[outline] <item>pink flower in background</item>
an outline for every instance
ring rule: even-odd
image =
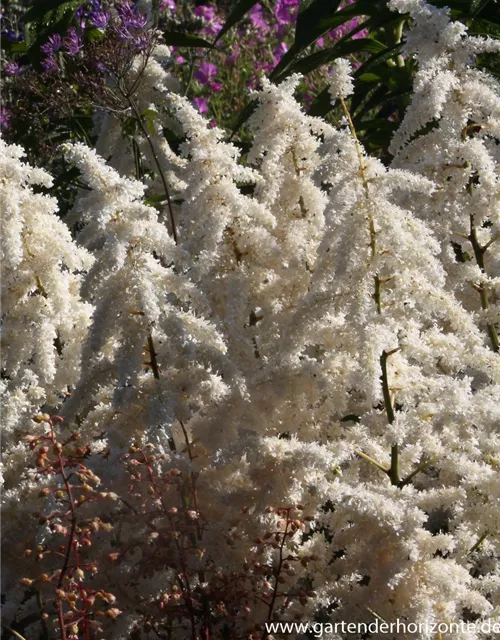
[[[273,52],[273,56],[274,64],[278,64],[284,54],[288,51],[288,47],[286,43],[285,42],[281,42],[274,50]]]
[[[196,97],[194,98],[193,99],[193,103],[197,110],[202,114],[203,114],[207,113],[208,109],[208,103],[205,97]]]
[[[194,15],[201,18],[205,22],[202,32],[209,35],[214,36],[219,32],[223,25],[222,19],[217,15],[215,7],[204,5],[194,8]]]
[[[298,9],[299,4],[299,0],[277,0],[275,7],[275,16],[280,24],[287,24],[295,21]]]
[[[175,12],[176,8],[175,0],[161,0],[159,7],[160,10],[165,10],[163,9],[168,8],[171,12]]]
[[[175,62],[178,64],[182,64],[186,62],[186,60],[182,55],[178,55],[175,59]]]
[[[213,81],[209,83],[209,89],[214,92],[219,92],[222,88],[222,83]]]
[[[232,52],[228,57],[227,59],[229,63],[234,63],[239,56],[240,52],[240,47],[238,43],[234,43],[233,47]]]
[[[9,126],[10,120],[10,114],[8,110],[4,107],[1,107],[0,114],[0,127],[6,130]]]
[[[212,78],[216,76],[217,72],[217,68],[215,64],[207,62],[202,62],[198,70],[194,74],[194,78],[199,82],[204,85],[208,84]]]
[[[254,5],[250,11],[248,15],[249,18],[255,28],[263,32],[268,32],[270,29],[269,25],[266,22],[262,14],[262,7],[259,2],[258,4]]]

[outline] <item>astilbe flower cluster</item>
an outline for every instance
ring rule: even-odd
[[[250,122],[254,140],[244,163],[238,150],[181,95],[160,63],[162,48],[131,66],[121,85],[138,125],[131,135],[120,137],[117,117],[108,116],[97,123],[98,152],[82,144],[65,144],[66,160],[78,166],[84,183],[67,223],[77,228],[76,239],[54,246],[50,272],[65,293],[46,288],[46,303],[90,306],[93,312],[44,348],[51,356],[77,341],[63,362],[73,373],[63,400],[49,382],[29,404],[16,399],[39,354],[38,335],[32,331],[9,347],[19,366],[9,374],[6,403],[20,434],[26,432],[38,457],[36,468],[16,442],[5,442],[10,484],[5,495],[8,539],[35,537],[48,580],[9,560],[5,588],[12,628],[28,636],[36,595],[25,587],[59,588],[41,611],[79,639],[109,617],[108,637],[138,640],[152,633],[173,639],[265,637],[265,621],[396,621],[438,623],[476,620],[497,622],[500,597],[499,557],[500,365],[497,341],[498,194],[499,88],[497,80],[470,67],[472,54],[499,46],[490,40],[467,36],[466,29],[421,0],[392,0],[392,7],[413,16],[404,55],[415,55],[419,66],[412,103],[393,141],[394,162],[389,167],[368,155],[358,139],[348,107],[354,81],[348,61],[337,62],[329,95],[344,115],[338,128],[305,114],[293,97],[300,78],[294,75],[278,86],[266,82],[253,94],[259,104]],[[3,145],[4,183],[28,202],[34,198],[30,168],[19,163],[19,150]],[[79,543],[65,547],[67,584],[57,585],[61,558],[48,541],[51,523],[59,534]],[[27,305],[19,326],[53,326],[54,319]],[[18,214],[12,217],[15,233],[28,238],[36,221]],[[29,269],[18,305],[35,297],[36,276]],[[37,512],[44,522],[20,534],[20,519]],[[65,262],[68,248],[94,258],[79,266]],[[97,539],[89,524],[97,519],[114,527]],[[166,128],[184,139],[174,150],[162,134]],[[45,513],[37,506],[40,492],[55,502]],[[487,638],[479,628],[453,638]],[[70,276],[82,280],[76,290],[62,287]],[[148,108],[151,127],[139,116]],[[86,581],[94,561],[99,571]],[[35,235],[43,250],[42,228]],[[14,500],[24,501],[16,516]]]

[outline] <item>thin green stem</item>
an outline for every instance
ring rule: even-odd
[[[387,352],[384,350],[380,358],[380,362],[382,373],[382,385],[384,401],[384,404],[388,419],[388,421],[391,425],[395,419],[395,415],[390,394],[390,390],[388,381],[387,362],[388,357],[394,352]]]
[[[355,450],[354,453],[360,457],[367,461],[382,471],[386,474],[390,474],[389,473],[390,470],[385,467],[385,466],[378,462],[374,459],[363,452],[359,450]]]
[[[344,99],[340,96],[340,103],[348,124],[355,146],[359,164],[360,175],[364,188],[366,200],[368,204],[369,227],[370,239],[370,246],[372,258],[376,257],[377,251],[377,235],[373,213],[371,209],[370,195],[369,190],[368,180],[365,173],[365,168],[363,154],[349,110]],[[376,303],[378,313],[381,314],[381,281],[378,274],[375,277],[375,290],[372,296]]]
[[[420,465],[407,476],[407,477],[400,481],[399,485],[400,489],[409,484],[414,477],[419,473],[423,471],[431,466],[437,462],[439,458],[436,457]]]
[[[152,155],[160,176],[160,177],[165,193],[171,226],[171,230],[173,238],[176,244],[178,244],[178,237],[171,199],[165,175],[161,166],[156,150],[149,134],[144,124],[142,117],[128,92],[121,89],[123,95],[127,101],[151,150]]]
[[[384,404],[389,424],[393,424],[395,418],[395,414],[390,393],[387,368],[387,358],[400,349],[396,348],[388,352],[384,350],[380,358],[380,364],[382,372],[382,385]],[[400,485],[399,474],[399,449],[397,444],[393,444],[391,448],[391,464],[388,474],[393,485],[398,486]]]
[[[496,238],[495,238],[486,245],[482,246],[479,241],[477,234],[477,230],[475,226],[473,214],[470,214],[470,233],[468,238],[472,245],[477,264],[483,273],[486,273],[484,258],[485,253],[489,247]],[[487,331],[490,339],[492,350],[497,353],[500,351],[500,343],[497,328],[493,323],[487,323]],[[489,309],[490,303],[488,289],[484,283],[476,287],[480,294],[481,306],[483,310]]]
[[[488,537],[489,533],[487,530],[478,540],[469,551],[468,554],[469,555],[473,553],[480,548],[480,547],[486,538]]]

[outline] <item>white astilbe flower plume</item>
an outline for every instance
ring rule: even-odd
[[[155,202],[167,202],[163,181],[159,172],[159,168],[168,182],[170,199],[175,201],[175,196],[181,192],[185,185],[178,177],[178,168],[184,164],[182,159],[173,152],[163,133],[165,127],[171,129],[176,126],[173,118],[167,113],[165,96],[171,92],[179,92],[180,83],[167,69],[171,55],[169,47],[161,44],[155,44],[150,53],[136,56],[127,74],[121,81],[120,88],[116,88],[116,94],[123,103],[124,113],[98,111],[95,117],[95,131],[97,135],[96,150],[114,168],[123,176],[136,176],[139,167],[144,177],[144,181],[150,193],[155,196]],[[127,122],[136,124],[133,136],[124,134],[124,126]],[[139,115],[141,124],[137,125]],[[171,207],[177,208],[174,202]]]
[[[268,347],[272,347],[276,338],[278,327],[297,301],[307,290],[311,275],[315,268],[317,247],[322,234],[324,222],[325,195],[311,177],[319,162],[318,148],[321,136],[332,130],[323,120],[306,115],[292,96],[301,78],[294,74],[277,87],[264,78],[262,91],[253,93],[259,104],[249,123],[255,136],[248,157],[248,162],[256,166],[260,176],[255,189],[255,198],[269,209],[276,221],[271,233],[279,251],[275,255],[277,260],[268,263],[272,271],[254,304],[259,308],[259,343],[264,355]]]
[[[229,356],[238,367],[255,367],[255,323],[259,313],[259,293],[272,279],[274,270],[281,257],[273,231],[277,221],[266,205],[242,193],[241,186],[254,184],[260,180],[258,172],[238,162],[239,152],[234,145],[223,141],[223,132],[217,128],[211,128],[202,116],[184,98],[174,95],[169,99],[187,139],[181,146],[181,155],[189,160],[180,175],[188,183],[178,217],[180,245],[192,258],[190,274],[210,302],[210,307],[223,326]]]
[[[500,181],[498,167],[500,156],[500,85],[496,79],[471,65],[478,53],[500,52],[500,43],[496,40],[468,35],[465,26],[450,20],[447,11],[437,10],[420,1],[392,0],[391,6],[401,11],[410,11],[415,23],[407,38],[405,46],[406,53],[415,57],[419,65],[415,80],[415,94],[390,148],[395,155],[393,166],[405,168],[432,179],[437,188],[424,205],[422,196],[406,203],[432,227],[442,247],[443,261],[447,274],[447,287],[458,295],[467,308],[475,312],[475,319],[484,331],[493,350],[499,351],[500,291]],[[424,126],[433,125],[430,131],[424,132]]]
[[[24,589],[19,588],[19,559],[36,534],[38,520],[33,517],[39,506],[37,498],[41,486],[30,477],[31,454],[22,441],[22,436],[43,432],[43,427],[32,419],[44,406],[57,406],[80,376],[80,357],[91,314],[91,305],[83,302],[79,293],[81,272],[91,266],[93,260],[88,252],[75,244],[67,227],[57,215],[57,200],[34,190],[37,186],[50,187],[53,179],[44,171],[23,162],[24,152],[18,145],[8,145],[0,139],[1,261],[2,305],[2,472],[4,485],[2,495],[2,542],[10,552],[2,557],[2,591],[8,595],[4,613],[13,616],[24,596]]]
[[[185,420],[204,405],[216,402],[226,394],[233,369],[227,362],[225,342],[209,319],[210,310],[204,297],[185,274],[184,255],[176,246],[164,225],[157,221],[157,210],[141,203],[142,183],[121,177],[90,149],[81,144],[65,145],[66,156],[79,167],[91,191],[83,193],[75,205],[86,224],[78,239],[95,252],[96,262],[85,281],[84,292],[95,304],[95,310],[83,354],[85,369],[76,391],[65,406],[64,415],[70,419],[78,412],[82,421],[86,416],[87,434],[109,428],[111,443],[123,445],[135,436],[141,437],[153,434],[166,442],[176,421]],[[133,418],[125,409],[133,407]],[[226,383],[220,377],[224,371]]]
[[[20,434],[15,430],[29,430],[30,418],[43,403],[56,404],[61,400],[59,395],[75,383],[80,373],[80,349],[85,337],[92,308],[79,298],[80,272],[91,265],[92,259],[86,250],[76,246],[67,227],[57,216],[57,201],[53,198],[34,192],[33,185],[51,186],[53,180],[45,171],[30,166],[22,160],[24,153],[20,147],[0,141],[0,169],[2,241],[2,345],[5,403],[3,417],[3,445]]]
[[[116,526],[111,541],[96,544],[105,556],[92,584],[116,594],[121,613],[109,628],[112,640],[147,640],[150,629],[178,640],[193,636],[248,638],[266,620],[339,623],[384,621],[431,625],[465,621],[496,622],[500,608],[500,360],[497,346],[499,259],[498,223],[499,87],[495,79],[471,66],[476,53],[499,50],[491,39],[467,36],[465,27],[422,0],[390,0],[390,7],[411,15],[404,54],[416,58],[414,97],[393,140],[391,166],[369,156],[359,140],[348,108],[354,82],[348,61],[335,63],[329,96],[343,115],[337,128],[305,114],[292,96],[300,78],[293,75],[277,87],[264,80],[250,123],[253,140],[246,158],[172,88],[157,57],[144,70],[144,83],[128,107],[140,113],[134,152],[114,136],[111,164],[82,144],[66,145],[66,158],[77,166],[88,189],[79,192],[70,218],[78,225],[77,241],[96,258],[90,269],[87,252],[75,248],[64,225],[54,222],[51,200],[30,190],[38,173],[20,162],[16,147],[6,152],[4,185],[8,185],[6,263],[18,269],[5,275],[9,284],[26,273],[22,302],[31,312],[15,312],[11,331],[37,329],[30,345],[44,344],[48,376],[32,345],[26,355],[14,338],[8,354],[10,384],[27,394],[26,382],[13,382],[25,366],[41,396],[22,401],[31,407],[57,395],[56,381],[66,362],[47,338],[60,331],[63,346],[82,343],[82,371],[69,397],[57,407],[70,430],[78,422],[82,440],[97,454],[82,457],[116,498],[106,517]],[[8,541],[23,537],[11,516],[15,500],[24,500],[23,515],[34,509],[34,482],[25,476],[8,490]],[[65,293],[81,269],[88,269],[80,293],[95,309],[84,339],[75,324],[74,310],[87,309]],[[440,633],[444,639],[486,640],[492,635],[479,626]],[[162,146],[164,127],[183,138],[178,152]],[[406,629],[389,633],[400,638],[434,638],[436,633]],[[160,206],[172,187],[174,210],[159,213],[148,201]],[[63,300],[64,318],[48,312],[42,303]],[[50,232],[52,249],[41,271],[35,269]],[[11,447],[12,465],[25,460],[25,451]],[[11,393],[9,407],[17,411],[18,396]],[[85,497],[98,515],[104,508]],[[328,637],[343,638],[334,627]],[[47,527],[38,536],[45,545]]]
[[[352,76],[352,65],[348,60],[341,58],[334,61],[331,71],[331,80],[329,88],[329,93],[333,101],[339,98],[346,98],[354,92],[354,86]]]

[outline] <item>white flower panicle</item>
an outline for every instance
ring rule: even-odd
[[[331,72],[331,80],[329,88],[329,94],[334,101],[340,98],[346,98],[354,92],[354,86],[352,76],[352,65],[348,60],[340,58],[333,62]]]
[[[84,281],[83,291],[96,305],[83,353],[84,371],[76,391],[64,407],[64,415],[70,417],[79,412],[81,420],[88,415],[88,434],[112,421],[119,441],[126,441],[136,433],[155,431],[169,432],[175,420],[186,420],[192,410],[224,395],[229,388],[221,379],[222,372],[229,382],[232,369],[225,357],[226,345],[210,318],[210,309],[207,301],[188,276],[185,253],[177,248],[166,227],[158,222],[158,211],[141,203],[144,188],[141,183],[122,177],[85,145],[66,145],[66,156],[78,166],[92,191],[82,193],[75,206],[86,225],[78,236],[79,240],[94,251],[96,262]],[[122,408],[135,405],[135,414],[132,420]]]
[[[24,153],[20,147],[0,141],[0,161],[1,215],[2,321],[3,383],[5,398],[3,422],[5,445],[17,430],[29,430],[31,416],[43,403],[56,404],[60,402],[61,394],[76,382],[80,374],[80,351],[88,327],[91,307],[82,301],[79,294],[81,272],[91,266],[92,258],[85,249],[76,246],[66,226],[57,215],[57,203],[55,199],[34,191],[36,185],[50,187],[53,181],[48,174],[23,162]]]
[[[499,351],[499,321],[500,233],[498,213],[500,209],[500,180],[498,169],[500,154],[500,85],[496,79],[471,65],[477,55],[484,52],[500,52],[500,42],[468,35],[464,26],[450,20],[448,12],[425,6],[420,2],[402,3],[394,0],[392,4],[400,11],[409,11],[416,22],[405,43],[407,54],[416,57],[418,65],[415,81],[415,94],[402,123],[392,142],[391,148],[395,156],[393,163],[395,167],[407,168],[431,179],[437,187],[431,198],[416,197],[409,205],[433,230],[441,245],[443,256],[442,262],[447,272],[447,288],[453,291],[467,308],[475,313],[476,321],[485,333],[492,349]],[[423,129],[430,124],[434,126],[427,132]]]
[[[182,619],[169,630],[173,640],[197,634],[197,608],[222,637],[229,614],[234,637],[248,637],[263,620],[340,621],[406,620],[418,624],[497,620],[500,603],[500,497],[498,474],[500,459],[499,250],[498,183],[500,103],[498,82],[471,65],[473,55],[498,48],[492,40],[468,36],[465,28],[422,0],[391,0],[390,7],[412,16],[404,53],[417,60],[414,97],[390,147],[395,158],[389,166],[370,156],[358,141],[348,106],[353,87],[351,64],[341,59],[334,66],[329,96],[345,114],[338,128],[305,114],[292,96],[300,78],[294,75],[278,86],[264,80],[250,124],[253,140],[247,159],[168,84],[154,57],[145,74],[149,80],[133,99],[154,125],[138,138],[139,154],[148,167],[147,179],[132,178],[132,150],[120,165],[81,144],[65,145],[66,158],[78,166],[90,190],[80,191],[69,220],[78,223],[77,248],[64,224],[54,217],[54,201],[33,192],[30,185],[49,177],[21,163],[19,148],[2,146],[2,188],[6,189],[4,260],[7,286],[6,328],[8,411],[25,416],[49,398],[56,405],[60,379],[76,388],[57,408],[71,429],[77,420],[83,439],[99,451],[88,463],[119,499],[110,511],[119,528],[99,579],[119,596],[121,610],[112,637],[147,639],[147,622],[175,607]],[[145,202],[167,185],[175,195],[174,210],[160,214]],[[178,153],[160,148],[164,125],[184,137]],[[489,638],[479,627],[452,637],[474,640]],[[30,494],[25,482],[11,489],[9,510],[17,494]],[[25,451],[12,447],[12,460],[25,459]],[[149,446],[161,455],[139,458]],[[89,303],[95,311],[87,328]],[[83,344],[81,374],[77,351]]]

